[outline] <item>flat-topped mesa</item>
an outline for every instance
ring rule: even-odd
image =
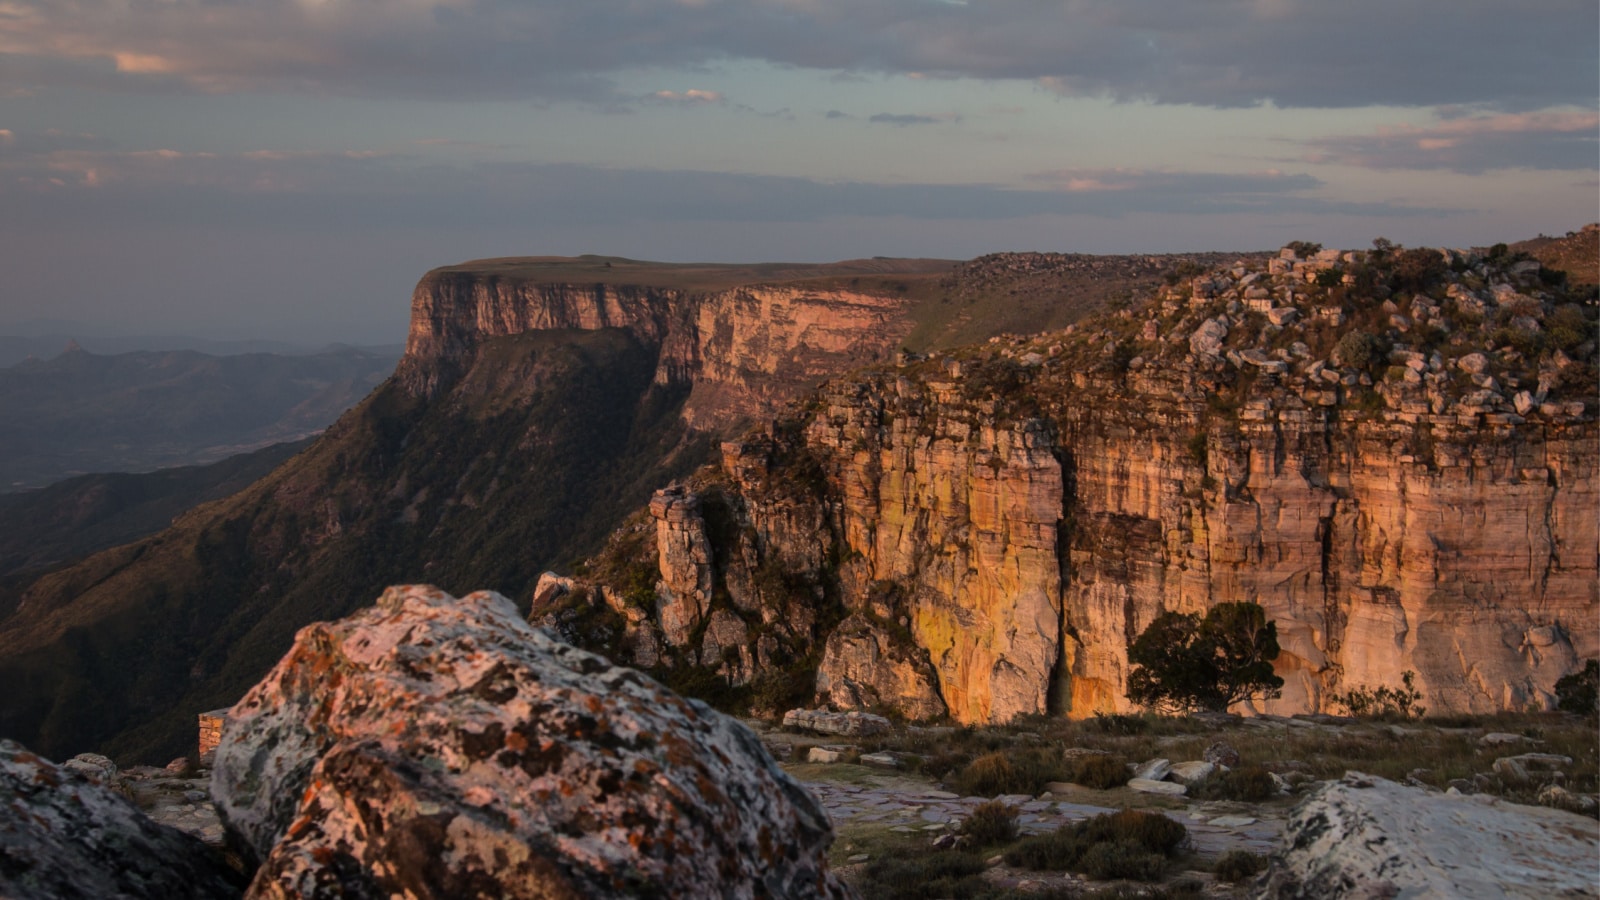
[[[770,413],[820,378],[887,357],[913,328],[906,299],[889,291],[837,287],[817,277],[856,271],[851,264],[806,268],[681,266],[583,257],[487,260],[434,270],[422,278],[414,291],[407,351],[399,370],[401,381],[413,396],[430,396],[452,380],[485,341],[536,331],[621,329],[658,354],[657,383],[693,385],[683,416],[692,425],[710,427]]]

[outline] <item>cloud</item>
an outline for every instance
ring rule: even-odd
[[[945,123],[959,120],[958,116],[951,114],[931,115],[878,113],[869,117],[868,121],[877,124],[887,124],[897,126],[904,126]]]
[[[441,165],[402,155],[257,151],[237,154],[187,153],[161,149],[138,151],[53,150],[0,156],[0,227],[72,229],[80,224],[279,227],[296,230],[363,230],[518,227],[545,220],[595,226],[624,223],[815,222],[848,217],[994,221],[1042,215],[1122,216],[1142,212],[1185,213],[1273,212],[1384,215],[1444,214],[1441,210],[1382,203],[1350,203],[1314,196],[1323,183],[1308,175],[1271,172],[1254,174],[1126,170],[1063,170],[1035,175],[1036,189],[1019,190],[987,185],[833,183],[801,178],[690,171],[619,169],[563,164],[492,163]]]
[[[1500,169],[1591,170],[1596,166],[1600,115],[1591,110],[1550,110],[1526,113],[1476,114],[1455,110],[1442,110],[1435,125],[1385,128],[1373,134],[1328,137],[1304,142],[1310,151],[1306,161],[1385,170],[1446,170],[1470,174]]]
[[[683,92],[679,92],[668,90],[657,91],[649,95],[645,99],[653,102],[676,105],[692,106],[699,105],[719,105],[725,102],[724,96],[721,92],[695,89],[691,89]]]
[[[338,2],[165,0],[7,0],[0,14],[0,61],[10,86],[72,85],[145,90],[290,91],[402,97],[579,99],[604,103],[615,99],[614,77],[623,70],[700,66],[727,60],[753,60],[850,77],[863,73],[1029,80],[1063,94],[1226,107],[1264,103],[1302,107],[1483,105],[1511,111],[1593,102],[1600,68],[1595,39],[1600,13],[1593,0],[1436,0],[1293,3],[1259,0],[1058,0],[988,0],[963,4],[909,0],[580,0],[342,0]]]

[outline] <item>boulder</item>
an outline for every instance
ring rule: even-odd
[[[1388,897],[1429,898],[1494,897],[1535,898],[1595,896],[1595,846],[1600,837],[1600,823],[1562,811],[1510,804],[1480,795],[1467,796],[1431,792],[1352,772],[1339,781],[1328,782],[1293,811],[1258,897],[1331,899]]]
[[[1204,780],[1216,771],[1216,766],[1212,763],[1201,760],[1181,762],[1173,765],[1167,775],[1167,779],[1187,785],[1191,785]]]
[[[821,747],[813,747],[808,750],[807,761],[811,763],[831,764],[839,762],[843,755],[842,751]]]
[[[881,716],[856,711],[836,712],[821,710],[794,709],[787,712],[783,720],[784,727],[810,731],[817,733],[847,736],[867,736],[884,733],[892,730],[889,721]]]
[[[889,752],[882,752],[860,755],[860,764],[891,769],[898,769],[901,765],[901,759],[896,755]]]
[[[1291,307],[1275,307],[1268,310],[1267,315],[1271,324],[1278,326],[1286,326],[1296,321],[1299,316],[1299,311]]]
[[[100,754],[82,753],[60,764],[62,768],[74,772],[95,783],[110,787],[116,785],[118,780],[118,768],[111,759]]]
[[[390,587],[376,605],[338,622],[308,625],[279,664],[233,708],[217,751],[212,786],[219,812],[241,852],[261,861],[250,897],[498,896],[510,898],[627,897],[647,887],[665,896],[845,897],[849,892],[827,869],[830,824],[817,802],[777,766],[748,728],[694,700],[681,698],[639,673],[562,643],[523,621],[509,599],[482,591],[458,600],[431,586]]]
[[[55,765],[12,741],[0,740],[0,895],[11,900],[55,900],[59,898],[186,898],[237,897],[245,879],[225,866],[220,857],[195,838],[150,820],[125,798],[73,768]]]
[[[1527,784],[1535,780],[1548,781],[1553,773],[1558,773],[1573,763],[1571,758],[1557,754],[1530,753],[1496,759],[1493,765],[1493,771],[1507,782],[1518,785]]]
[[[1191,335],[1189,340],[1191,352],[1198,356],[1208,356],[1215,357],[1221,354],[1224,340],[1227,336],[1229,329],[1228,325],[1219,318],[1205,320]]]
[[[1158,781],[1164,779],[1172,768],[1170,761],[1164,758],[1156,758],[1147,761],[1136,767],[1133,774],[1134,778]]]
[[[1127,786],[1132,790],[1143,793],[1158,794],[1173,796],[1184,796],[1187,792],[1187,786],[1178,783],[1141,778],[1131,778]]]
[[[1460,357],[1456,362],[1457,367],[1462,371],[1471,375],[1485,374],[1489,364],[1487,358],[1483,353],[1475,352]]]
[[[1239,752],[1225,742],[1217,741],[1210,745],[1202,754],[1205,761],[1224,768],[1232,768],[1240,765],[1241,759]]]

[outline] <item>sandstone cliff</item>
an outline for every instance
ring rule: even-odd
[[[1196,611],[1230,599],[1259,601],[1277,623],[1285,690],[1271,712],[1329,708],[1334,691],[1396,683],[1410,669],[1434,712],[1549,706],[1553,681],[1599,651],[1597,577],[1600,456],[1596,451],[1594,302],[1530,259],[1380,247],[1371,254],[1324,252],[1207,272],[1122,311],[1063,332],[1006,340],[829,382],[807,408],[746,441],[724,444],[722,465],[653,502],[654,541],[616,544],[579,592],[618,615],[619,649],[644,665],[714,668],[728,684],[748,683],[758,702],[786,700],[768,661],[799,660],[791,672],[821,663],[811,689],[838,707],[883,706],[913,716],[983,722],[1048,711],[1077,715],[1125,709],[1126,643],[1163,610]],[[631,551],[634,591],[626,593],[611,578]],[[641,593],[640,564],[660,581]]]

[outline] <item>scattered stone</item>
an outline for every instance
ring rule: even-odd
[[[1553,783],[1542,788],[1536,798],[1540,805],[1588,816],[1594,816],[1600,803],[1595,796],[1575,793]]]
[[[1255,824],[1258,820],[1254,817],[1235,815],[1223,815],[1210,820],[1209,824],[1219,827],[1232,828],[1236,828],[1243,827]]]
[[[172,760],[164,767],[164,771],[168,774],[177,777],[183,777],[192,771],[193,765],[192,761],[186,756],[181,756]]]
[[[0,895],[10,900],[54,900],[58,898],[206,898],[239,897],[245,882],[198,840],[149,819],[124,798],[79,769],[57,766],[12,741],[0,740]]]
[[[792,744],[780,742],[771,742],[763,741],[763,746],[775,759],[782,760],[788,760],[792,758],[794,749]]]
[[[1190,337],[1190,350],[1197,356],[1208,356],[1215,357],[1221,354],[1223,341],[1227,336],[1230,327],[1219,318],[1206,320]]]
[[[859,711],[837,712],[822,710],[795,709],[787,712],[783,720],[784,727],[824,734],[847,736],[869,736],[891,731],[891,723],[884,717]]]
[[[1433,898],[1496,897],[1534,898],[1595,896],[1594,849],[1600,838],[1600,823],[1555,810],[1515,805],[1477,796],[1458,796],[1424,791],[1360,773],[1350,773],[1340,781],[1330,782],[1299,805],[1291,816],[1268,877],[1257,895],[1278,898],[1356,898],[1401,897]]]
[[[1299,311],[1291,307],[1277,307],[1270,309],[1267,313],[1269,321],[1274,325],[1282,327],[1294,323],[1299,317]]]
[[[958,841],[958,837],[954,834],[947,834],[938,836],[932,840],[931,845],[934,849],[941,850],[954,849]]]
[[[896,755],[886,752],[869,754],[860,755],[860,762],[865,765],[894,769],[900,768],[902,762]]]
[[[1572,764],[1572,758],[1555,754],[1529,753],[1511,757],[1498,758],[1493,765],[1493,771],[1502,778],[1514,784],[1527,784],[1534,780],[1535,772],[1544,777],[1551,773],[1560,773],[1562,769]],[[1547,776],[1539,780],[1549,780]]]
[[[819,763],[828,764],[837,763],[842,759],[843,755],[841,751],[820,747],[811,747],[808,753],[807,761],[811,763]]]
[[[863,854],[857,854],[847,857],[847,862],[852,863],[856,863],[865,862],[871,859],[870,854],[861,853]]]
[[[251,896],[328,896],[327,878],[336,877],[340,896],[616,897],[633,895],[641,884],[667,896],[847,897],[850,891],[828,871],[829,819],[813,797],[776,765],[749,728],[697,701],[681,698],[647,677],[560,642],[525,622],[509,599],[488,591],[456,599],[432,587],[390,587],[376,605],[338,622],[306,626],[281,662],[235,706],[218,750],[212,784],[218,807],[243,852],[262,860]]]
[[[1128,787],[1137,792],[1175,796],[1182,796],[1187,794],[1187,787],[1182,784],[1164,781],[1159,781],[1141,778],[1132,778],[1128,783]]]
[[[1481,746],[1495,746],[1534,741],[1532,739],[1520,734],[1497,732],[1490,732],[1480,737],[1477,742]]]

